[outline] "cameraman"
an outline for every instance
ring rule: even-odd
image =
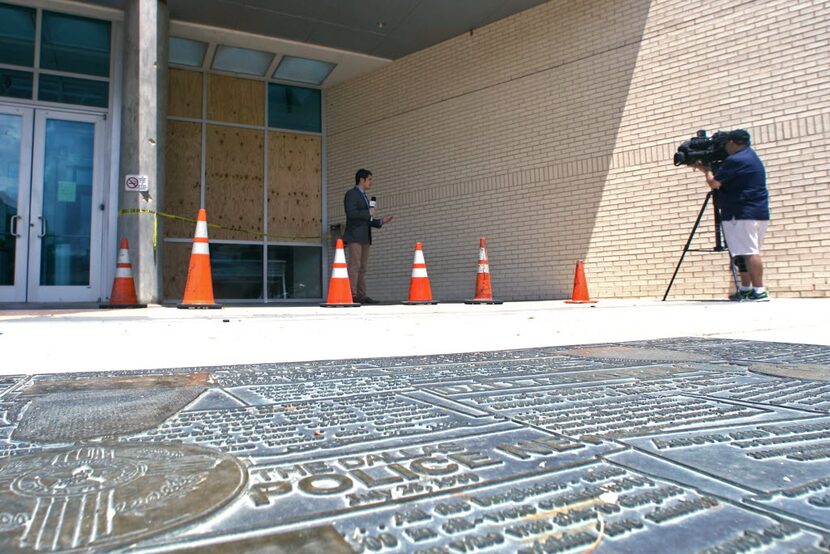
[[[713,173],[711,169],[702,165],[696,165],[695,169],[704,172],[707,183],[712,190],[716,191],[725,240],[733,260],[739,270],[741,283],[740,288],[729,300],[769,301],[769,296],[763,284],[763,267],[760,252],[770,218],[765,167],[750,145],[750,135],[746,130],[738,129],[729,132],[725,146],[728,156],[720,167]]]

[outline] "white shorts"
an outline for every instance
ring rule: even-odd
[[[724,237],[728,248],[731,255],[735,256],[742,255],[755,255],[759,254],[764,240],[769,221],[765,220],[734,220],[722,221]]]

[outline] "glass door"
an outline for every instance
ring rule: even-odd
[[[104,125],[103,116],[36,110],[35,115],[33,142],[33,155],[28,235],[28,268],[26,302],[39,302],[94,301],[100,298],[100,275],[101,235],[103,216],[102,181],[102,156]]]
[[[100,271],[102,212],[102,180],[103,116],[46,111],[0,105],[0,302],[37,302],[94,301],[100,298]]]
[[[0,302],[25,302],[26,290],[28,248],[29,202],[33,122],[33,110],[29,108],[19,108],[0,106]]]

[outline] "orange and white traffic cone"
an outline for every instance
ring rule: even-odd
[[[144,308],[147,304],[140,304],[137,298],[135,286],[132,274],[132,269],[129,257],[129,250],[127,238],[122,238],[118,254],[116,266],[116,271],[110,298],[110,304],[101,304],[99,308]]]
[[[360,304],[353,301],[349,279],[344,247],[342,239],[337,239],[335,257],[332,266],[332,271],[329,286],[327,302],[319,305],[322,307],[360,307]]]
[[[486,239],[481,236],[480,241],[478,269],[476,283],[475,297],[470,300],[465,300],[465,304],[502,304],[502,301],[493,299],[489,268],[489,263],[486,251]]]
[[[184,309],[188,308],[197,309],[217,309],[222,307],[214,302],[210,261],[207,219],[205,209],[199,209],[188,272],[188,276],[182,302],[176,307]]]
[[[409,300],[403,302],[403,304],[412,305],[437,304],[437,301],[433,301],[432,296],[431,289],[421,243],[420,242],[415,244],[415,251],[412,269],[409,293]]]
[[[576,268],[572,296],[571,300],[565,300],[565,303],[595,303],[598,301],[590,299],[587,286],[587,283],[584,272],[584,264],[582,260],[578,260]]]

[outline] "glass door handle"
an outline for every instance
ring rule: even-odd
[[[38,236],[38,238],[42,238],[46,236],[47,232],[47,222],[45,217],[41,216],[37,217],[41,222],[41,232]]]
[[[13,236],[22,237],[18,230],[18,223],[23,217],[18,215],[13,215],[10,219],[10,232]]]

